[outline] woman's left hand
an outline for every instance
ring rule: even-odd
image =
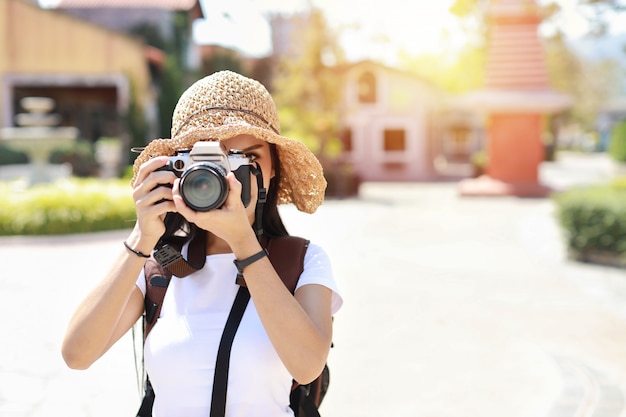
[[[250,205],[252,209],[251,213],[244,207],[241,198],[242,185],[231,171],[226,177],[227,182],[229,187],[229,191],[225,202],[220,208],[211,210],[206,212],[196,211],[188,207],[185,203],[180,193],[180,179],[176,179],[173,185],[173,198],[177,211],[188,221],[226,241],[230,245],[233,250],[238,243],[247,240],[251,235],[254,239],[254,233],[251,227],[252,222],[254,218],[254,209],[256,202],[256,194],[253,189]]]

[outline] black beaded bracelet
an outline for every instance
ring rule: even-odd
[[[150,258],[150,255],[147,255],[130,247],[125,240],[123,243],[126,248],[131,252],[138,256],[139,257],[146,258]]]

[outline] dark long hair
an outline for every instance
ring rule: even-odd
[[[278,210],[278,194],[281,177],[281,170],[280,161],[278,157],[278,151],[275,144],[270,143],[270,153],[274,170],[274,177],[270,179],[269,189],[267,195],[267,199],[263,209],[262,224],[265,235],[269,237],[277,237],[289,235]]]
[[[288,233],[280,215],[278,208],[278,193],[281,174],[280,165],[276,145],[269,143],[270,154],[274,171],[274,176],[270,181],[266,202],[263,206],[262,222],[263,230],[263,234],[268,237],[274,237],[287,236]],[[161,245],[165,243],[181,247],[199,233],[207,233],[194,224],[189,222],[181,215],[177,213],[168,213],[164,221],[166,229],[160,240]],[[252,184],[257,184],[254,180]]]

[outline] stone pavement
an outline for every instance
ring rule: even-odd
[[[328,200],[313,217],[297,212],[292,206],[280,209],[291,233],[308,237],[328,250],[346,304],[335,318],[335,346],[330,355],[331,389],[321,408],[323,417],[402,417],[609,417],[626,416],[626,274],[619,269],[574,263],[566,259],[559,230],[553,218],[553,206],[548,199],[486,198],[459,198],[454,183],[412,184],[364,184],[358,199]],[[68,318],[81,298],[103,273],[122,246],[126,231],[80,236],[0,239],[0,258],[4,267],[0,276],[0,416],[15,417],[61,416],[72,417],[133,416],[139,401],[136,385],[131,335],[127,335],[88,371],[71,371],[63,365],[59,347]],[[583,182],[602,181],[614,174],[606,160],[600,157],[579,159],[575,156],[542,167],[542,177],[559,189]]]

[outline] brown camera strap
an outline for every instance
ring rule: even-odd
[[[187,276],[203,268],[206,258],[206,233],[199,232],[190,243],[188,247],[188,255],[186,260],[181,253],[181,248],[177,248],[169,244],[165,244],[155,251],[153,255],[159,264],[173,275],[182,278]]]
[[[244,313],[250,297],[244,280],[239,289],[224,330],[218,351],[214,380],[214,389],[212,393],[211,412],[211,417],[223,417],[225,410],[230,352],[233,340]],[[308,240],[292,236],[287,236],[270,239],[263,236],[260,240],[262,247],[266,249],[270,262],[288,290],[293,294],[300,276],[304,269],[304,258],[309,244]],[[146,316],[144,336],[144,340],[157,321],[167,287],[171,278],[171,269],[176,269],[177,265],[172,262],[167,270],[152,259],[147,262],[145,271],[147,284],[146,299]],[[190,260],[196,265],[201,252],[204,260],[206,260],[206,240],[204,236],[204,244],[190,242],[188,253]],[[153,392],[144,398],[142,405],[150,413],[154,396]],[[319,416],[315,402],[312,407],[305,407],[311,416]],[[319,389],[312,383],[311,399],[319,398]],[[298,388],[298,384],[294,381],[292,391]],[[190,262],[186,263],[193,269]],[[152,308],[151,315],[148,308]],[[184,259],[181,254],[179,259]]]
[[[165,265],[160,264],[157,257],[149,259],[145,266],[144,271],[146,278],[146,325],[144,337],[146,337],[159,316],[164,297],[172,275],[183,278],[202,268],[206,259],[206,234],[198,233],[190,243],[188,247],[188,261],[183,257],[179,249],[169,246],[168,251],[174,253],[173,260]],[[290,292],[294,293],[299,278],[304,268],[304,258],[309,244],[308,240],[293,236],[286,236],[275,238],[268,238],[263,235],[259,242],[267,251],[270,262],[281,279]],[[245,280],[239,280],[236,284],[245,287]]]

